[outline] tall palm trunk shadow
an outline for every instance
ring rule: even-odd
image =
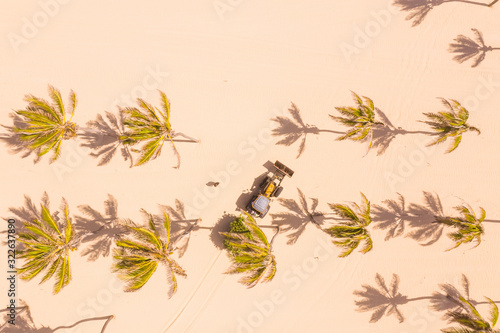
[[[444,3],[457,2],[474,5],[486,7],[490,7],[494,5],[498,0],[488,3],[481,2],[477,1],[465,0],[395,0],[393,4],[397,7],[399,7],[401,11],[409,12],[405,20],[412,21],[413,19],[412,26],[414,27],[422,23],[425,18],[434,7],[444,4]]]
[[[80,205],[78,207],[83,216],[75,216],[75,232],[82,237],[81,242],[86,245],[82,252],[82,256],[87,256],[89,261],[94,261],[101,257],[105,257],[109,256],[111,248],[120,235],[127,233],[127,229],[119,223],[118,210],[118,205],[117,201],[112,195],[108,194],[108,198],[104,203],[104,213],[102,214],[88,205]]]
[[[469,297],[469,282],[466,276],[462,274],[462,278],[461,282],[462,292],[450,284],[439,284],[440,291],[433,292],[430,296],[425,296],[409,298],[398,291],[400,280],[398,274],[393,274],[392,280],[388,288],[381,275],[377,273],[375,278],[376,286],[362,285],[363,290],[354,291],[353,294],[358,297],[355,301],[358,312],[372,312],[370,319],[370,324],[379,321],[384,315],[388,316],[393,315],[397,318],[400,323],[404,321],[405,317],[399,307],[408,304],[409,302],[425,300],[429,301],[429,305],[430,309],[437,312],[466,311],[467,307],[465,303],[459,298],[463,298],[475,306],[481,304],[487,304],[490,302],[479,302],[474,300]]]
[[[475,67],[479,65],[485,59],[487,52],[496,50],[500,50],[500,48],[494,48],[490,46],[486,46],[482,33],[476,29],[472,28],[472,30],[475,36],[475,40],[472,39],[463,35],[458,35],[454,43],[449,44],[449,52],[457,54],[452,58],[460,64],[466,61],[471,59],[473,62],[471,67]]]
[[[68,326],[60,326],[53,328],[44,326],[40,327],[36,326],[32,318],[29,307],[22,300],[21,302],[23,306],[15,308],[16,316],[15,321],[15,325],[8,324],[9,316],[8,316],[10,309],[4,309],[0,310],[4,321],[0,327],[0,332],[19,333],[52,333],[61,330],[75,327],[86,322],[99,321],[105,321],[99,333],[104,333],[109,323],[114,317],[114,315],[88,318],[76,322]],[[87,331],[85,332],[92,333]]]
[[[80,146],[91,149],[90,157],[91,156],[98,159],[98,166],[107,165],[119,149],[123,158],[123,159],[130,162],[130,167],[133,167],[133,159],[129,147],[123,144],[122,140],[120,139],[125,133],[123,122],[123,115],[120,113],[118,117],[112,113],[105,111],[106,120],[99,114],[97,115],[96,120],[87,122],[88,129],[82,129],[81,137],[84,142]]]
[[[399,307],[413,301],[430,299],[433,297],[423,297],[409,298],[399,292],[399,285],[400,279],[397,274],[393,274],[389,288],[386,284],[385,281],[381,275],[377,273],[375,278],[376,286],[362,285],[363,290],[354,291],[353,294],[359,298],[354,301],[358,312],[372,312],[369,322],[372,323],[378,322],[385,314],[387,316],[394,315],[400,323],[404,321],[405,318]]]
[[[272,130],[272,135],[278,137],[283,137],[275,143],[278,145],[290,146],[299,140],[301,140],[299,146],[297,158],[299,158],[305,150],[307,135],[310,134],[318,135],[323,132],[338,134],[342,134],[344,133],[330,130],[319,129],[318,127],[304,123],[300,114],[300,111],[296,105],[292,102],[291,106],[288,110],[291,116],[291,118],[280,116],[270,119],[277,123],[277,127]]]
[[[311,202],[311,206],[308,205],[306,197],[301,190],[297,188],[299,198],[298,202],[292,199],[287,199],[279,198],[278,200],[279,204],[289,210],[286,212],[274,214],[269,214],[272,218],[272,224],[279,226],[282,233],[291,232],[288,236],[287,244],[291,245],[296,243],[298,239],[303,233],[310,222],[320,229],[324,223],[325,219],[324,213],[317,211],[318,199],[314,198],[310,198]]]
[[[401,236],[412,238],[424,246],[432,245],[439,240],[443,232],[443,225],[438,223],[434,223],[436,216],[444,216],[442,205],[438,195],[424,191],[424,205],[417,204],[413,203],[407,204],[404,197],[398,193],[398,200],[387,200],[383,201],[384,206],[378,205],[374,205],[373,214],[373,221],[377,229],[387,230],[385,240]]]
[[[385,126],[378,126],[373,128],[373,138],[372,147],[377,150],[377,155],[382,155],[387,149],[392,141],[399,135],[417,134],[434,135],[434,132],[422,131],[414,131],[406,130],[400,127],[396,128],[382,110],[375,108],[377,114]]]

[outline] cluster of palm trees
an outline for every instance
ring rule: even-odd
[[[173,257],[174,251],[178,249],[175,244],[191,232],[199,220],[183,220],[178,223],[191,222],[189,227],[177,231],[173,236],[171,232],[171,221],[166,208],[161,216],[153,216],[142,209],[147,225],[138,225],[130,219],[119,219],[114,212],[114,218],[110,221],[104,221],[100,227],[94,230],[85,228],[90,221],[78,216],[74,217],[70,215],[67,202],[63,199],[61,209],[63,217],[59,217],[60,212],[51,213],[48,206],[48,198],[45,194],[39,209],[34,206],[28,197],[26,208],[10,210],[21,219],[23,224],[18,238],[23,247],[18,249],[19,258],[24,259],[23,266],[17,269],[20,279],[29,280],[41,275],[40,284],[50,280],[54,281],[53,291],[55,295],[71,282],[70,252],[78,249],[82,243],[107,235],[114,243],[113,257],[114,261],[112,270],[125,284],[124,291],[136,291],[144,286],[159,266],[165,267],[169,280],[169,298],[177,291],[177,276],[186,277],[186,273]],[[82,211],[96,217],[97,213],[83,205]]]
[[[156,216],[141,209],[146,225],[139,225],[129,219],[117,217],[116,201],[111,195],[105,203],[107,217],[87,206],[79,206],[80,210],[90,218],[70,215],[66,200],[62,200],[61,211],[50,213],[48,197],[45,193],[39,210],[27,196],[25,207],[17,209],[11,207],[11,212],[17,215],[22,221],[22,227],[18,238],[23,247],[17,250],[20,259],[24,259],[23,266],[18,269],[19,278],[29,281],[41,275],[40,284],[50,280],[54,280],[53,293],[57,294],[71,282],[70,252],[79,249],[82,243],[98,242],[83,251],[82,255],[90,255],[90,260],[97,259],[100,251],[105,257],[112,246],[113,262],[112,270],[124,283],[124,291],[131,292],[139,290],[147,283],[159,266],[164,267],[168,278],[168,295],[170,299],[177,290],[177,276],[187,277],[186,272],[174,258],[174,251],[179,258],[184,254],[191,233],[202,228],[213,229],[198,226],[200,219],[186,220],[184,213],[184,205],[177,199],[175,207],[163,206],[162,215]],[[266,235],[251,216],[246,214],[235,218],[227,232],[220,232],[232,263],[229,274],[242,273],[248,275],[239,281],[249,287],[254,287],[257,283],[271,281],[276,272],[276,261],[272,251],[272,245],[280,229],[274,227],[277,231],[272,240],[268,241]],[[170,216],[174,216],[176,230],[172,233],[172,224]]]
[[[487,297],[485,302],[479,302],[470,298],[469,293],[469,282],[466,276],[462,275],[461,283],[463,292],[459,291],[456,287],[450,284],[442,284],[439,286],[441,290],[433,293],[431,296],[426,296],[411,298],[399,292],[399,286],[400,280],[398,274],[393,274],[391,282],[388,286],[382,276],[377,273],[375,277],[376,286],[366,285],[362,285],[362,290],[353,291],[356,297],[355,304],[359,312],[372,312],[370,322],[376,322],[384,316],[394,315],[400,323],[405,320],[404,316],[399,307],[410,302],[425,300],[429,300],[431,310],[438,312],[445,312],[444,318],[450,323],[457,326],[440,330],[445,333],[488,332],[499,332],[500,330],[494,328],[498,322],[499,312],[496,302]],[[490,313],[488,319],[484,318],[479,312],[476,307],[482,304],[486,304],[490,305]]]
[[[157,217],[141,209],[146,225],[139,225],[131,220],[118,217],[116,200],[111,196],[105,201],[106,216],[87,206],[78,206],[86,217],[70,215],[67,202],[63,199],[60,211],[51,214],[48,197],[45,193],[39,210],[27,196],[25,207],[20,209],[11,208],[11,212],[17,215],[23,224],[18,238],[23,247],[18,250],[19,258],[24,259],[23,266],[17,270],[21,279],[30,280],[41,275],[40,284],[52,279],[54,294],[58,293],[71,282],[70,252],[78,249],[83,242],[91,245],[81,255],[89,255],[89,260],[95,260],[101,255],[109,255],[111,246],[114,260],[112,270],[125,284],[124,291],[137,291],[147,283],[159,266],[164,267],[168,275],[169,298],[177,291],[177,276],[187,277],[186,272],[173,257],[176,251],[179,258],[185,253],[191,232],[204,228],[198,225],[200,219],[186,220],[184,212],[184,205],[177,199],[175,207],[163,206],[162,214]],[[249,287],[272,280],[276,273],[276,259],[271,250],[276,235],[289,232],[289,244],[294,244],[305,229],[307,224],[311,223],[332,237],[333,244],[341,249],[340,257],[347,257],[362,245],[360,252],[366,253],[374,249],[370,226],[375,222],[375,229],[390,229],[386,239],[403,234],[406,221],[418,231],[408,235],[419,240],[426,237],[438,237],[423,245],[429,245],[438,239],[444,227],[452,229],[448,236],[455,244],[450,250],[463,244],[474,243],[478,246],[484,233],[483,222],[499,222],[486,219],[486,212],[482,207],[478,216],[467,203],[457,207],[458,216],[445,216],[439,199],[424,191],[426,206],[411,204],[406,210],[404,198],[399,194],[399,200],[384,200],[385,206],[373,205],[362,192],[362,203],[340,204],[336,203],[328,204],[332,211],[331,215],[317,210],[318,199],[312,198],[310,206],[302,191],[298,189],[299,201],[281,198],[277,201],[290,212],[271,214],[272,222],[270,226],[261,226],[247,213],[233,219],[227,230],[218,233],[224,237],[224,246],[232,263],[227,273],[244,275],[240,282]],[[276,232],[270,242],[261,229],[265,227],[275,228]],[[174,216],[176,231],[172,233],[171,215]],[[323,227],[329,219],[331,226]]]
[[[272,214],[272,224],[278,226],[283,233],[289,232],[289,244],[294,244],[302,233],[308,223],[312,223],[317,227],[331,236],[334,244],[341,250],[339,257],[347,257],[361,245],[360,252],[367,253],[373,249],[373,241],[371,237],[372,229],[388,229],[386,240],[403,235],[405,228],[411,230],[405,235],[418,241],[425,245],[430,245],[437,241],[443,232],[443,228],[449,228],[448,237],[455,243],[447,252],[463,244],[474,243],[478,246],[485,231],[482,222],[489,222],[496,223],[500,222],[496,220],[486,220],[486,211],[481,207],[479,217],[469,205],[465,203],[454,208],[459,214],[455,216],[446,216],[443,212],[439,197],[424,191],[425,205],[411,204],[406,210],[404,197],[399,194],[399,200],[384,200],[383,205],[372,205],[365,195],[361,193],[362,200],[360,204],[356,203],[344,204],[332,203],[328,204],[333,213],[328,213],[317,211],[318,199],[312,199],[313,205],[309,208],[304,194],[298,189],[299,203],[291,199],[278,199],[278,202],[291,212]],[[325,222],[329,222],[329,226],[324,226]]]
[[[288,146],[302,138],[297,159],[305,149],[306,138],[308,134],[318,134],[322,132],[329,132],[341,134],[336,140],[349,140],[361,142],[368,141],[367,154],[373,146],[378,147],[378,154],[383,154],[396,135],[405,134],[424,134],[436,137],[428,146],[439,144],[450,139],[451,143],[446,153],[452,152],[459,146],[463,134],[470,131],[480,134],[480,130],[468,123],[469,111],[454,99],[439,98],[446,110],[435,113],[424,113],[428,120],[421,121],[430,127],[432,131],[428,132],[422,131],[408,131],[401,128],[395,128],[383,112],[375,106],[373,100],[367,97],[361,97],[353,91],[352,94],[355,102],[354,106],[335,107],[340,116],[330,115],[331,119],[349,128],[346,132],[339,132],[324,130],[320,130],[315,126],[304,123],[300,115],[300,111],[293,103],[289,110],[291,118],[281,116],[271,119],[278,124],[272,131],[273,136],[282,137],[276,144]]]
[[[459,63],[463,63],[471,58],[473,62],[471,67],[476,67],[484,60],[487,52],[496,50],[500,50],[500,47],[496,47],[486,46],[481,32],[476,29],[472,28],[474,34],[476,39],[475,40],[460,34],[449,47],[449,52],[456,53],[453,59]],[[489,3],[466,0],[395,0],[394,5],[398,7],[403,11],[409,12],[405,20],[413,20],[412,25],[414,27],[422,23],[431,10],[436,7],[445,3],[456,2],[492,8],[499,0],[495,0]]]
[[[180,132],[176,132],[172,129],[170,121],[170,102],[163,91],[159,91],[162,105],[158,108],[140,98],[136,99],[138,106],[119,107],[120,112],[118,117],[109,112],[105,113],[107,121],[99,114],[97,120],[88,122],[88,128],[82,128],[72,121],[77,104],[77,98],[75,92],[71,91],[69,107],[64,105],[60,91],[49,85],[48,89],[51,102],[30,94],[25,96],[25,101],[29,104],[22,110],[17,110],[12,116],[14,123],[12,127],[6,127],[10,134],[3,138],[12,148],[14,152],[23,152],[25,157],[34,152],[37,156],[35,163],[43,156],[51,152],[50,163],[54,162],[60,157],[62,141],[81,136],[84,140],[83,146],[91,148],[93,157],[101,157],[99,165],[107,164],[120,147],[124,160],[130,160],[131,166],[138,166],[146,163],[158,157],[165,142],[170,142],[177,160],[176,168],[180,167],[180,155],[173,141],[194,142],[200,141]],[[131,151],[138,154],[138,161],[134,163]],[[181,136],[186,140],[178,140]]]

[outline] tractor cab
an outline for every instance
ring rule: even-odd
[[[259,194],[252,197],[252,199],[247,206],[247,211],[251,214],[258,217],[264,217],[268,212],[270,207],[271,199],[280,195],[283,189],[281,184],[285,176],[292,177],[294,173],[294,171],[285,166],[282,162],[277,161],[274,163],[275,171],[267,176],[266,177],[259,187]]]

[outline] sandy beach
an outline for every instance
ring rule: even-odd
[[[66,102],[71,89],[77,94],[78,104],[72,121],[82,127],[107,111],[118,116],[118,107],[134,106],[137,96],[159,106],[159,90],[165,92],[171,104],[171,123],[174,130],[202,140],[198,143],[176,142],[182,161],[179,169],[171,147],[165,144],[159,157],[143,165],[131,168],[118,151],[105,165],[99,165],[80,137],[63,142],[60,158],[50,165],[48,155],[35,164],[33,154],[24,158],[0,141],[1,172],[0,214],[3,219],[19,219],[11,210],[25,205],[25,195],[39,207],[44,191],[49,195],[51,211],[56,211],[64,197],[74,220],[85,217],[80,207],[87,206],[103,214],[108,194],[114,198],[117,217],[142,223],[141,208],[158,216],[165,205],[174,207],[177,200],[185,205],[185,219],[200,219],[202,228],[191,233],[184,256],[173,255],[187,273],[187,278],[178,277],[178,290],[170,300],[165,269],[161,266],[141,290],[127,293],[111,269],[113,244],[102,245],[92,261],[91,242],[84,242],[70,255],[72,280],[59,294],[53,296],[51,280],[39,285],[40,276],[28,282],[17,278],[16,302],[25,301],[37,328],[69,326],[80,320],[114,315],[105,333],[148,332],[293,332],[402,333],[433,332],[452,326],[444,318],[445,312],[432,310],[430,300],[443,283],[461,288],[462,276],[468,277],[470,298],[483,303],[485,296],[500,302],[497,286],[500,224],[500,137],[498,103],[500,96],[500,51],[493,50],[473,69],[471,60],[458,64],[447,48],[458,35],[473,37],[472,27],[482,33],[486,46],[500,47],[499,21],[500,3],[490,8],[456,1],[435,6],[418,26],[405,19],[408,14],[386,0],[337,3],[323,0],[314,3],[292,0],[285,2],[211,0],[180,4],[169,1],[121,2],[44,0],[26,3],[8,1],[0,3],[0,106],[0,125],[12,126],[11,112],[27,107],[23,96],[29,94],[48,99],[47,84],[58,88]],[[365,255],[356,251],[344,259],[337,256],[342,252],[332,244],[332,238],[311,222],[289,245],[294,229],[277,235],[272,249],[277,262],[277,273],[272,281],[249,289],[238,282],[239,276],[224,274],[231,262],[211,229],[230,215],[239,216],[254,181],[278,159],[295,171],[293,177],[284,179],[281,197],[299,202],[299,189],[310,204],[317,198],[317,211],[325,213],[323,229],[336,223],[328,203],[360,202],[362,191],[374,206],[384,207],[384,201],[404,197],[406,207],[426,206],[425,193],[441,203],[443,216],[456,216],[455,207],[465,203],[486,210],[485,232],[478,248],[472,242],[447,252],[454,244],[447,236],[448,228],[424,235],[407,223],[400,235],[392,237],[375,216],[369,228],[375,247]],[[346,129],[328,116],[336,114],[335,107],[354,105],[351,91],[370,97],[395,128],[418,132],[396,135],[383,152],[367,151],[368,143],[335,140]],[[449,143],[427,147],[433,138],[420,132],[429,131],[423,113],[443,111],[438,97],[459,100],[470,112],[469,122],[481,130],[481,134],[466,132],[457,150],[446,154]],[[377,273],[390,285],[394,273],[399,277],[399,292],[404,299],[396,306],[404,318],[402,322],[393,314],[370,321],[373,311],[364,312],[355,304],[364,285],[376,287]],[[275,144],[281,139],[271,135],[277,117],[289,117],[292,103],[299,109],[303,122],[319,131],[308,132],[304,152],[297,158],[300,140],[288,146]],[[99,333],[103,320],[58,329],[57,333]],[[292,213],[275,199],[266,218],[256,220],[260,225],[271,226],[279,214]],[[0,268],[7,273],[7,233],[2,233]],[[0,306],[8,305],[9,281],[0,278]],[[477,310],[488,315],[488,305],[480,302]],[[273,228],[263,228],[269,239],[274,235]],[[205,185],[210,182],[221,182],[216,188]],[[2,326],[0,332],[11,332],[9,326]],[[8,135],[7,128],[1,127],[0,135]]]

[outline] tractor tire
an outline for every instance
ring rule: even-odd
[[[279,186],[279,188],[278,186],[274,192],[274,196],[276,197],[280,197],[279,196],[282,192],[283,191],[283,187],[281,186]]]

